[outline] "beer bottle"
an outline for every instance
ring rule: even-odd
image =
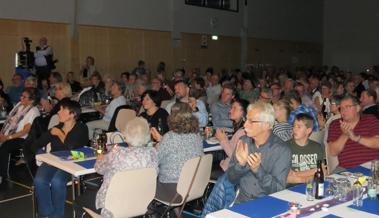
[[[318,160],[317,163],[317,169],[314,175],[314,181],[315,195],[315,199],[322,199],[324,196],[324,176],[322,168],[322,160]]]

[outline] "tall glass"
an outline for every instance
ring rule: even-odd
[[[313,201],[315,198],[315,194],[314,181],[312,180],[310,180],[306,182],[306,191],[305,189],[306,195],[306,200],[309,201]]]
[[[379,160],[374,160],[372,161],[371,162],[371,170],[373,182],[376,184],[379,184]]]

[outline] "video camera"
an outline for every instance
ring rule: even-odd
[[[32,69],[34,66],[34,55],[32,51],[31,50],[31,46],[32,40],[27,37],[24,37],[23,40],[25,46],[25,50],[19,51],[17,54],[17,67],[21,67],[25,69]]]

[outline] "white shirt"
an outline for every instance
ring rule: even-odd
[[[51,47],[50,46],[42,48],[34,53],[35,61],[35,65],[39,67],[47,66],[47,62],[45,56],[54,54],[53,53],[53,51]]]
[[[17,127],[16,133],[17,132],[21,131],[24,127],[24,126],[28,124],[32,124],[35,118],[41,115],[37,107],[35,106],[31,108],[19,123]],[[28,133],[24,135],[18,138],[22,138],[25,139],[28,135]]]
[[[103,115],[103,120],[110,122],[115,111],[119,106],[127,104],[126,103],[126,98],[122,95],[112,100],[108,106],[106,107],[104,117]]]

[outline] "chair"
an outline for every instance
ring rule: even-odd
[[[181,214],[183,210],[186,203],[195,199],[201,198],[203,195],[208,184],[210,178],[212,166],[212,161],[213,157],[210,153],[200,157],[197,157],[186,161],[181,171],[179,179],[177,185],[177,193],[182,196],[182,201],[178,203],[164,201],[156,198],[154,199],[168,206],[167,212],[174,207],[181,206],[180,213]]]
[[[118,113],[115,124],[115,126],[118,131],[122,131],[125,127],[127,123],[127,122],[136,117],[136,112],[134,110],[130,109],[121,109]]]
[[[142,169],[132,170],[128,170],[116,173],[112,178],[109,187],[107,191],[105,202],[105,208],[113,213],[114,218],[119,218],[139,216],[144,214],[147,212],[147,208],[150,202],[154,199],[156,188],[156,178],[157,176],[155,168],[144,168]],[[93,217],[101,217],[100,215],[87,208],[83,208],[87,213]]]

